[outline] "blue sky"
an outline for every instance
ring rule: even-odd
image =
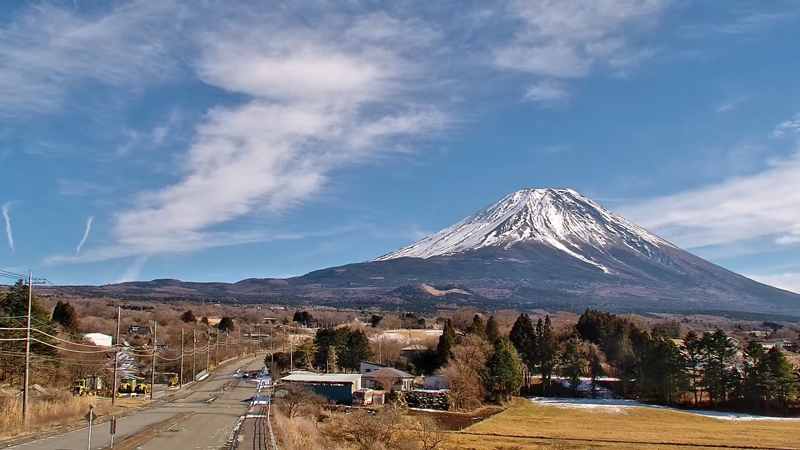
[[[67,1],[7,1],[0,3],[0,196],[7,241],[0,249],[0,268],[20,272],[28,270],[61,284],[95,284],[164,277],[201,281],[290,276],[320,268],[373,259],[451,224],[520,188],[571,187],[680,246],[725,267],[775,285],[800,291],[800,2],[794,0],[559,0],[350,2],[296,1],[277,6],[258,1]]]

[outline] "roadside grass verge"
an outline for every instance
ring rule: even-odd
[[[99,416],[103,416],[118,412],[125,408],[142,406],[147,401],[140,399],[118,399],[116,410],[112,408],[110,399],[98,397],[81,397],[69,395],[56,397],[36,398],[30,399],[28,427],[22,427],[22,402],[20,398],[0,398],[0,437],[14,436],[26,432],[37,432],[66,425],[70,425],[80,421],[89,410],[90,404],[95,406],[94,412]]]

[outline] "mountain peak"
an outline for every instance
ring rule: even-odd
[[[456,224],[402,249],[376,259],[382,261],[405,257],[425,259],[438,256],[445,256],[490,247],[508,250],[518,244],[533,243],[553,248],[609,274],[612,270],[596,260],[598,254],[607,254],[612,247],[626,246],[651,258],[660,246],[673,247],[669,243],[606,209],[572,189],[525,189],[517,191]]]

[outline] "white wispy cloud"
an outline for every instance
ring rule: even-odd
[[[86,242],[88,238],[94,218],[94,216],[89,216],[87,219],[84,233],[76,249],[76,255],[80,253],[83,246]]]
[[[14,243],[9,212],[13,202],[4,203],[0,209],[4,218],[5,222],[5,228],[7,240],[10,249],[13,254],[15,252]]]
[[[173,33],[181,27],[180,9],[175,2],[167,0],[158,2],[134,1],[120,4],[105,14],[79,15],[75,11],[47,2],[40,2],[29,8],[15,20],[0,28],[0,115],[12,115],[28,112],[47,112],[61,108],[70,91],[78,82],[95,82],[122,88],[134,89],[142,85],[163,78],[176,69],[175,61],[168,57],[172,43],[178,42]]]
[[[772,137],[780,137],[791,134],[796,134],[800,133],[800,112],[793,117],[793,118],[780,123],[776,127],[771,134]]]
[[[783,289],[800,294],[800,273],[794,272],[790,272],[786,273],[782,273],[769,275],[746,275],[750,278],[760,282]]]
[[[653,54],[652,49],[638,47],[630,43],[628,36],[651,28],[658,17],[672,2],[668,0],[548,0],[536,1],[512,0],[507,3],[507,12],[515,21],[515,34],[511,42],[499,46],[494,52],[494,63],[500,68],[525,72],[542,77],[569,79],[585,77],[598,68],[607,67],[620,71],[625,71]]]
[[[681,246],[691,248],[732,243],[768,237],[778,244],[791,244],[800,242],[800,211],[797,207],[800,202],[800,152],[788,158],[771,160],[767,169],[753,175],[736,177],[720,183],[623,207],[618,212],[640,225],[653,231]]]
[[[564,88],[562,84],[552,81],[543,80],[539,82],[528,88],[528,89],[524,97],[525,100],[547,103],[562,102],[568,99],[570,95],[568,91]]]
[[[237,16],[228,23],[198,33],[199,53],[193,64],[200,81],[244,98],[239,104],[211,108],[196,129],[179,171],[182,175],[175,183],[139,194],[133,207],[114,215],[114,242],[79,254],[79,261],[199,250],[203,248],[274,239],[264,232],[220,231],[214,228],[253,214],[275,214],[312,197],[330,180],[331,172],[339,168],[367,162],[395,148],[398,142],[430,136],[450,125],[450,118],[425,92],[425,47],[436,41],[438,35],[420,21],[394,18],[383,13],[351,17],[333,15],[331,19],[319,19],[313,30],[277,14]],[[70,257],[53,257],[48,262],[69,261]]]
[[[128,268],[115,282],[120,283],[132,281],[137,281],[144,266],[151,257],[148,255],[143,255],[136,257]]]

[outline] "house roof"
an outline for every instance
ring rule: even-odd
[[[363,378],[369,378],[369,379],[386,377],[387,378],[414,378],[414,376],[405,372],[390,367],[386,367],[363,375]]]
[[[320,383],[356,383],[361,378],[361,374],[346,374],[330,373],[326,374],[304,373],[293,373],[281,379],[282,381],[293,382]]]
[[[408,346],[400,349],[400,351],[421,351],[426,350],[429,348],[425,346],[420,344],[416,344],[414,345]]]

